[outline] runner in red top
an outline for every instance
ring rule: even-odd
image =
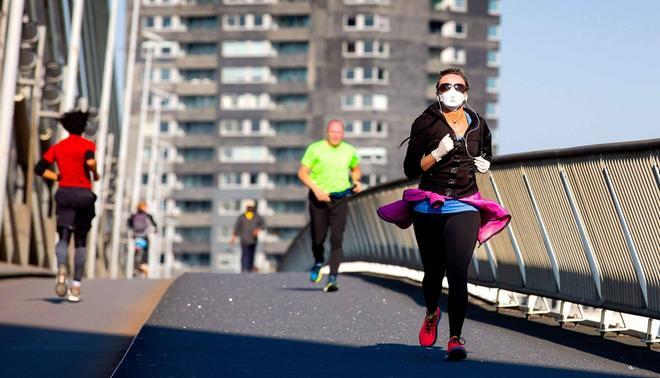
[[[80,302],[80,283],[83,275],[87,252],[86,247],[86,238],[95,214],[94,204],[96,197],[92,190],[91,179],[97,181],[99,177],[96,167],[94,143],[82,137],[88,118],[88,113],[78,111],[65,113],[59,121],[70,134],[67,138],[49,148],[35,167],[35,173],[48,180],[57,181],[59,187],[55,195],[57,222],[57,229],[59,240],[56,246],[56,253],[58,265],[58,271],[55,289],[57,295],[61,297],[67,296],[68,300],[72,302]],[[68,247],[71,235],[75,235],[75,265],[73,281],[67,287],[67,257]],[[51,169],[52,164],[57,164],[59,174]]]

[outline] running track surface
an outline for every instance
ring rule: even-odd
[[[448,326],[446,313],[442,315],[437,345],[431,349],[418,346],[417,335],[424,313],[420,288],[403,282],[366,275],[340,275],[340,291],[333,293],[323,293],[320,286],[309,283],[304,273],[223,275],[207,273],[185,274],[172,284],[134,341],[115,372],[115,377],[233,377],[256,376],[281,377],[534,377],[587,377],[660,376],[660,353],[635,345],[635,339],[620,335],[616,341],[599,338],[591,327],[579,326],[570,330],[560,328],[550,319],[526,320],[516,311],[497,314],[491,306],[470,300],[463,336],[467,341],[468,359],[459,363],[444,361]],[[446,312],[446,296],[442,295],[441,309]]]

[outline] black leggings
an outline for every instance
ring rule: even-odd
[[[322,263],[325,261],[324,254],[324,243],[330,228],[330,246],[331,250],[329,264],[331,275],[337,275],[342,257],[342,252],[343,236],[347,218],[348,210],[348,204],[346,200],[334,200],[329,203],[318,201],[311,191],[309,197],[310,227],[312,242],[312,251],[316,263]]]
[[[422,284],[426,307],[429,314],[435,313],[441,292],[443,279],[446,271],[449,285],[448,305],[450,336],[460,336],[464,320],[468,297],[467,286],[467,276],[468,268],[476,243],[480,220],[480,212],[472,211],[440,215],[434,214],[413,213],[413,222],[415,234],[419,248],[424,270],[424,276]]]
[[[56,253],[58,266],[63,265],[68,265],[67,259],[69,242],[72,234],[74,235],[75,251],[74,268],[74,280],[81,281],[84,273],[84,269],[87,255],[86,246],[86,240],[88,231],[81,231],[83,232],[74,231],[67,227],[63,226],[58,226],[59,241],[56,246]]]

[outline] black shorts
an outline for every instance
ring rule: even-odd
[[[60,187],[57,191],[55,195],[57,223],[57,227],[66,227],[78,232],[87,232],[91,227],[91,222],[95,215],[95,202],[97,197],[91,190],[77,187]]]

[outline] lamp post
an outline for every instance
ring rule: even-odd
[[[116,279],[118,276],[119,265],[120,229],[123,223],[123,205],[124,199],[128,137],[130,125],[132,98],[133,79],[137,40],[137,35],[139,19],[140,1],[134,0],[133,2],[130,41],[127,59],[126,76],[123,104],[123,112],[120,136],[117,169],[117,182],[114,199],[113,222],[111,241],[110,272],[111,279]]]
[[[99,198],[95,204],[96,208],[96,217],[93,219],[90,234],[90,240],[87,259],[87,278],[94,278],[98,236],[99,230],[99,223],[105,209],[105,187],[101,182],[106,182],[104,177],[106,173],[109,175],[111,171],[105,172],[105,164],[109,118],[110,110],[110,104],[112,85],[113,63],[115,43],[115,33],[119,1],[117,0],[111,0],[111,4],[108,29],[104,65],[102,89],[99,111],[99,128],[96,139],[97,145],[96,159],[98,172],[103,179],[94,183],[94,191]]]

